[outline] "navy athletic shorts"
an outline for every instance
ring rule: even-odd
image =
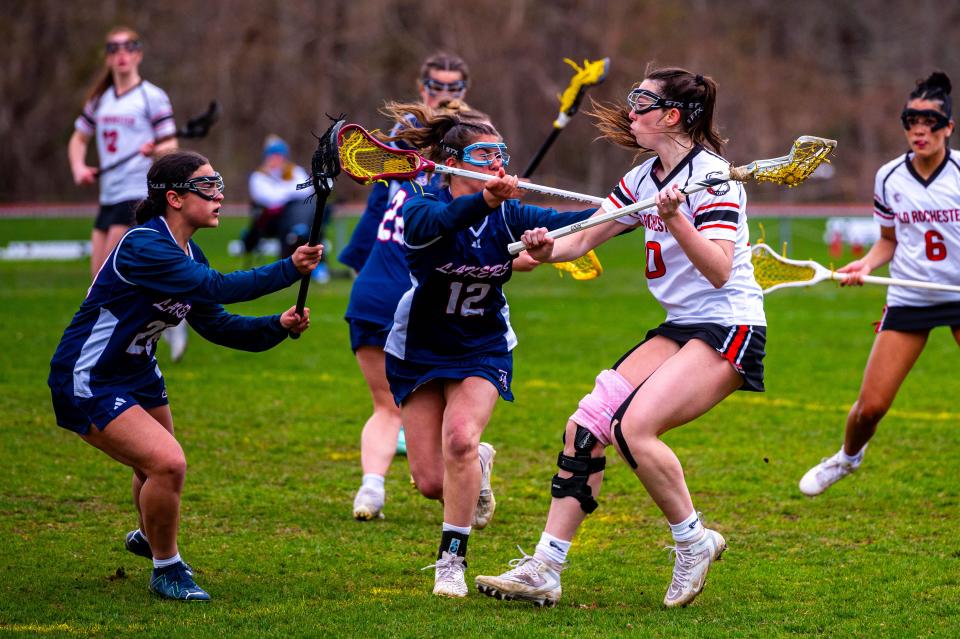
[[[168,404],[167,394],[164,380],[160,377],[136,388],[126,388],[114,387],[95,391],[92,397],[79,397],[74,394],[73,381],[71,377],[59,378],[52,376],[48,382],[51,390],[53,406],[58,426],[85,436],[93,423],[101,432],[107,425],[125,411],[135,405],[148,409]]]
[[[347,321],[349,325],[351,348],[355,354],[361,346],[374,346],[382,350],[385,346],[390,327],[372,321],[348,318]]]
[[[514,397],[510,389],[512,380],[512,353],[501,355],[479,355],[471,359],[445,364],[424,364],[402,360],[388,353],[386,357],[386,372],[391,391],[398,406],[418,387],[434,379],[444,379],[461,380],[471,377],[481,377],[490,381],[504,400],[513,401]]]

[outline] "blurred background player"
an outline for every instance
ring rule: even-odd
[[[900,116],[909,151],[880,168],[875,179],[874,217],[881,227],[881,237],[863,257],[837,270],[851,277],[840,285],[863,285],[863,277],[889,262],[891,277],[960,285],[960,221],[954,213],[960,209],[960,153],[949,148],[949,139],[955,127],[952,117],[951,83],[945,73],[935,72],[915,86]],[[818,495],[860,466],[867,446],[903,382],[924,349],[932,328],[948,326],[960,345],[960,294],[890,285],[877,334],[866,365],[859,394],[847,416],[844,443],[838,452],[810,469],[800,481],[800,491],[809,496]]]
[[[420,192],[403,202],[404,242],[412,284],[400,300],[385,347],[387,378],[407,432],[408,462],[418,490],[428,498],[443,500],[443,523],[435,570],[434,595],[459,598],[468,594],[464,576],[468,540],[481,496],[487,491],[490,510],[495,504],[489,479],[496,450],[479,440],[499,397],[511,402],[512,351],[518,342],[509,321],[509,308],[501,288],[512,276],[514,259],[505,248],[527,227],[549,225],[554,228],[587,218],[593,211],[563,213],[519,203],[516,176],[506,176],[504,168],[509,161],[506,144],[486,116],[478,112],[432,112],[421,104],[389,105],[398,122],[412,117],[420,126],[402,128],[395,137],[426,153],[434,162],[490,174],[488,183],[454,176],[438,194]],[[528,258],[519,262],[528,270],[537,264]]]
[[[123,25],[108,31],[105,44],[105,66],[93,83],[68,145],[68,158],[76,185],[91,185],[99,181],[99,207],[91,237],[91,277],[95,277],[106,257],[126,231],[135,224],[134,211],[138,202],[146,197],[146,175],[154,159],[177,148],[176,127],[171,103],[166,93],[155,85],[141,78],[139,68],[143,58],[142,43],[136,31]],[[175,361],[182,359],[187,343],[187,326],[182,324],[166,333],[171,349],[171,358]],[[96,138],[99,168],[85,164],[90,138]]]
[[[307,242],[314,213],[314,203],[306,201],[313,193],[313,186],[297,191],[297,185],[309,181],[309,175],[305,169],[291,161],[289,145],[279,136],[271,134],[265,139],[260,166],[249,176],[248,188],[251,201],[251,223],[242,236],[245,252],[251,255],[263,238],[277,238],[280,242],[280,257],[288,257],[299,246]],[[325,263],[321,262],[313,275],[315,281],[322,283],[329,281],[329,272]],[[323,224],[327,222],[330,210],[329,205],[325,209]],[[323,240],[322,231],[318,242]]]
[[[321,247],[300,247],[292,257],[260,268],[223,275],[213,270],[192,236],[200,228],[217,228],[223,195],[223,180],[204,157],[192,152],[174,152],[159,159],[149,171],[149,195],[137,208],[137,221],[143,224],[125,234],[94,281],[53,356],[49,381],[57,424],[78,434],[84,441],[133,469],[133,496],[141,526],[126,536],[126,550],[154,560],[150,589],[161,597],[182,600],[209,600],[209,595],[195,583],[192,569],[180,557],[177,542],[181,496],[186,470],[185,454],[176,438],[164,380],[153,352],[160,334],[186,318],[201,336],[217,344],[246,351],[263,351],[281,343],[290,332],[300,333],[309,326],[309,311],[298,317],[293,306],[281,315],[245,317],[227,313],[220,304],[251,300],[287,287],[312,271],[320,259]]]
[[[514,568],[499,576],[477,576],[479,591],[498,598],[528,600],[540,605],[555,605],[561,596],[560,578],[573,538],[587,514],[595,511],[605,463],[605,450],[611,443],[633,470],[664,515],[675,542],[673,576],[664,598],[664,606],[686,606],[702,591],[710,564],[722,555],[727,545],[720,533],[704,528],[693,504],[678,457],[659,437],[668,431],[695,420],[736,390],[763,391],[763,360],[766,332],[762,293],[755,280],[749,250],[745,192],[739,183],[731,182],[685,197],[679,189],[712,173],[723,173],[730,163],[718,154],[724,143],[714,123],[717,86],[713,79],[675,68],[654,69],[627,97],[628,106],[596,105],[593,114],[603,135],[622,146],[655,154],[624,176],[602,206],[610,212],[655,196],[656,214],[644,210],[553,241],[542,228],[524,232],[522,239],[536,260],[554,262],[572,260],[630,228],[645,227],[646,280],[650,292],[668,313],[665,321],[596,378],[596,384],[567,422],[546,524],[534,554],[511,562]]]

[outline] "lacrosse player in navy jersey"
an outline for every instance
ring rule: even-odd
[[[915,86],[900,116],[910,151],[885,164],[877,173],[875,183],[874,217],[881,227],[881,236],[865,256],[837,270],[851,277],[840,285],[863,285],[863,277],[888,262],[891,277],[960,286],[960,154],[948,146],[955,125],[952,116],[951,82],[944,72],[935,72]],[[857,469],[880,421],[891,406],[900,387],[924,349],[932,328],[947,326],[960,345],[960,293],[890,286],[876,338],[867,362],[859,394],[846,419],[844,442],[840,450],[809,470],[800,480],[800,491],[814,497]]]
[[[736,390],[762,391],[765,324],[762,293],[754,278],[749,249],[745,192],[739,183],[723,184],[685,197],[679,188],[727,170],[729,162],[717,155],[724,142],[714,126],[715,81],[680,69],[654,69],[627,97],[628,108],[616,105],[597,105],[593,114],[604,136],[625,147],[653,152],[652,156],[624,176],[602,207],[609,212],[655,196],[657,210],[637,212],[553,241],[543,228],[526,231],[521,239],[536,260],[553,262],[573,259],[630,228],[644,228],[645,276],[650,293],[666,309],[668,318],[610,368],[599,373],[593,391],[582,399],[566,425],[563,447],[551,488],[552,501],[546,524],[535,553],[513,561],[514,568],[499,576],[477,576],[479,591],[499,598],[528,600],[540,605],[555,605],[561,594],[560,578],[574,535],[587,514],[595,511],[605,463],[605,449],[611,443],[633,470],[664,515],[676,543],[673,576],[663,601],[667,607],[688,605],[702,590],[708,569],[727,547],[720,533],[704,528],[692,501],[678,457],[660,438],[661,434],[695,420]]]
[[[164,381],[154,354],[159,334],[186,319],[200,335],[217,344],[248,351],[263,351],[277,345],[290,333],[300,333],[309,326],[309,311],[299,316],[292,307],[281,315],[250,317],[228,314],[220,304],[251,300],[289,286],[316,268],[322,247],[299,247],[292,257],[260,268],[223,275],[211,269],[200,248],[190,239],[197,229],[218,227],[224,182],[203,156],[190,152],[174,152],[159,159],[148,172],[148,197],[136,208],[139,225],[128,231],[108,257],[64,335],[52,359],[49,380],[57,423],[134,471],[133,495],[140,519],[140,528],[127,534],[125,546],[130,552],[153,559],[154,569],[149,588],[162,597],[183,600],[209,600],[209,595],[194,582],[192,569],[181,559],[177,544],[180,499],[186,468],[184,453],[176,439]]]
[[[372,251],[354,282],[345,318],[349,322],[351,346],[373,398],[373,413],[364,426],[361,437],[361,464],[364,477],[353,502],[353,518],[364,521],[382,518],[386,495],[384,485],[385,477],[396,451],[401,422],[400,410],[391,393],[386,376],[384,347],[400,297],[412,286],[404,244],[402,208],[405,202],[414,196],[426,193],[436,194],[445,188],[441,175],[422,173],[415,180],[402,183],[383,214]],[[485,472],[483,484],[472,524],[473,528],[484,528],[493,517],[496,504],[489,477],[496,451],[490,444],[481,441],[478,452]],[[457,100],[442,103],[440,109],[446,112],[466,112],[470,108]],[[514,270],[528,270],[535,266],[532,260],[524,256],[514,260]],[[407,123],[403,104],[395,114],[393,105],[388,105],[384,112]]]
[[[526,228],[549,225],[552,229],[587,218],[593,211],[566,213],[520,204],[517,177],[504,174],[509,158],[505,144],[486,116],[473,111],[462,113],[430,113],[420,105],[393,105],[394,112],[414,116],[423,126],[401,130],[395,137],[428,154],[436,162],[491,174],[488,183],[452,176],[448,187],[435,194],[421,193],[403,203],[404,241],[412,284],[400,300],[385,347],[387,377],[407,431],[408,462],[417,487],[425,497],[443,500],[443,526],[435,569],[434,595],[463,598],[468,593],[464,577],[467,546],[479,495],[489,484],[489,465],[477,448],[498,396],[512,401],[512,351],[517,343],[502,288],[513,272],[513,258],[505,248]]]

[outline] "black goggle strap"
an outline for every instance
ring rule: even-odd
[[[215,199],[216,195],[223,192],[225,187],[224,181],[221,175],[218,173],[211,176],[199,176],[183,182],[168,183],[164,182],[148,182],[148,188],[151,190],[158,190],[165,191],[169,190],[193,192],[202,198],[211,201]],[[209,185],[216,189],[216,193],[209,195],[200,189],[200,185]]]
[[[444,143],[440,143],[440,149],[444,152],[448,154],[458,160],[463,160],[463,150],[456,148]]]
[[[937,131],[944,128],[949,124],[950,120],[949,116],[937,110],[931,109],[925,109],[921,110],[905,108],[901,114],[901,122],[904,129],[907,130],[911,129],[910,119],[916,117],[923,117],[935,119],[935,124],[931,127],[931,131]]]
[[[695,101],[686,102],[666,99],[652,92],[641,89],[634,89],[628,96],[628,103],[636,114],[643,114],[655,109],[670,108],[676,108],[682,111],[688,111],[685,119],[686,123],[690,124],[700,117],[703,112],[703,107],[702,103]],[[638,97],[644,97],[654,100],[645,107],[638,109],[635,107]]]

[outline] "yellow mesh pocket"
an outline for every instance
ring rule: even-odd
[[[576,280],[590,280],[600,276],[603,272],[603,268],[595,252],[591,249],[587,254],[569,262],[553,263],[553,266],[561,272],[568,272]]]

